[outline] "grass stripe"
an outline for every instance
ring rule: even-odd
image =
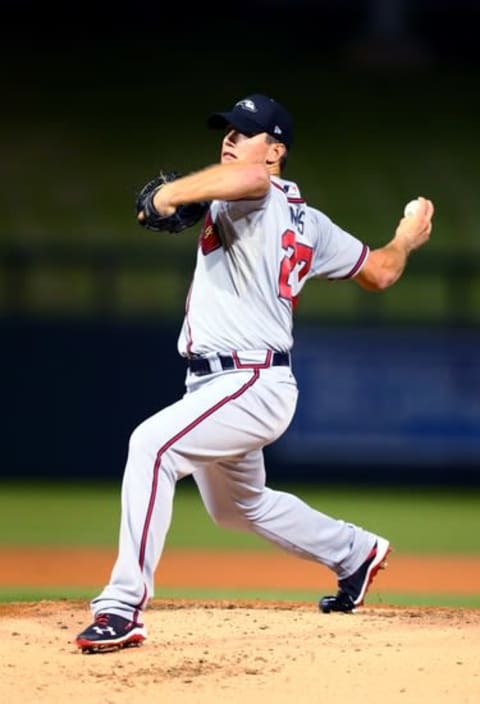
[[[214,589],[175,588],[158,588],[156,592],[155,598],[188,599],[216,599],[220,600],[231,599],[255,599],[269,601],[299,601],[310,602],[314,607],[322,593],[302,590]],[[436,594],[398,593],[398,592],[379,593],[371,592],[366,605],[405,606],[453,607],[464,608],[480,608],[480,595]],[[54,600],[84,599],[87,607],[90,600],[100,592],[101,586],[97,589],[75,588],[62,589],[56,588],[22,588],[17,589],[11,588],[0,588],[0,602],[5,603]]]
[[[334,517],[341,518],[388,537],[398,552],[417,554],[480,554],[478,518],[480,514],[480,489],[438,489],[395,487],[382,489],[353,486],[337,487],[316,485],[308,486],[285,485],[276,488],[296,494],[315,508]],[[19,545],[116,546],[120,509],[120,486],[116,484],[26,484],[4,483],[0,485],[0,545]],[[186,481],[179,484],[175,498],[173,519],[166,545],[175,548],[249,549],[264,550],[270,546],[257,536],[219,528],[210,520],[195,489]]]

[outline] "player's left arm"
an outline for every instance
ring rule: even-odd
[[[364,264],[353,280],[363,288],[372,291],[381,291],[393,285],[403,275],[410,253],[423,245],[429,240],[432,228],[432,219],[434,211],[433,203],[425,198],[419,196],[417,211],[413,214],[400,220],[392,240],[384,246],[370,251]]]
[[[227,201],[262,198],[266,195],[270,187],[270,175],[264,164],[240,162],[216,164],[180,178],[165,185],[155,194],[153,202],[155,209],[163,216],[173,214],[179,205],[202,201],[223,200]]]

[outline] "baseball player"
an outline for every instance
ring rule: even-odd
[[[310,278],[351,279],[367,290],[380,291],[394,284],[404,272],[409,254],[430,239],[433,202],[420,196],[415,214],[400,219],[392,238],[385,246],[373,250],[305,202],[296,183],[281,176],[294,138],[291,117],[283,106],[266,95],[254,94],[236,103],[230,111],[210,115],[208,127],[223,130],[220,162],[151,190],[139,216],[140,223],[153,216],[165,223],[186,204],[206,202],[210,205],[199,234],[197,258],[177,347],[186,364],[185,393],[181,399],[142,422],[131,435],[122,488],[122,509],[118,556],[108,584],[90,604],[95,621],[75,638],[81,650],[97,652],[141,643],[146,637],[142,614],[154,592],[154,572],[161,557],[171,518],[176,481],[192,473],[208,514],[221,526],[253,532],[281,549],[329,567],[338,579],[338,593],[320,599],[321,612],[352,612],[363,603],[369,585],[390,551],[389,540],[356,525],[324,515],[292,494],[267,488],[263,449],[287,430],[296,409],[298,390],[292,366],[292,315],[303,286]]]

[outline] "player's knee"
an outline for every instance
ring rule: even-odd
[[[133,452],[144,451],[148,443],[147,440],[146,424],[142,423],[134,429],[130,436],[129,441],[129,452]]]
[[[152,423],[147,420],[137,426],[130,435],[129,442],[129,452],[147,454],[152,457],[157,455],[161,450],[162,446],[166,444],[167,439],[162,439],[161,429],[154,427]]]
[[[183,456],[177,450],[176,446],[169,446],[168,439],[159,432],[158,426],[154,428],[146,421],[137,426],[130,435],[128,455],[127,470],[136,474],[140,472],[151,473],[155,467],[161,466],[161,476],[173,483],[190,473],[190,467]]]
[[[219,506],[209,511],[211,516],[216,524],[224,528],[228,528],[245,531],[255,530],[255,526],[259,518],[259,512],[257,506],[247,506],[243,504],[233,503],[227,506]]]
[[[263,494],[257,494],[250,496],[248,501],[245,501],[236,505],[236,509],[241,521],[246,527],[247,530],[255,531],[257,525],[261,523],[266,513],[266,505],[263,499]]]

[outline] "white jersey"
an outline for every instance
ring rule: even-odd
[[[184,356],[259,350],[289,351],[293,345],[292,328],[295,303],[306,281],[314,276],[332,279],[350,278],[359,272],[368,255],[368,247],[356,238],[336,225],[325,214],[305,204],[296,183],[272,176],[269,192],[261,199],[234,201],[213,201],[200,234],[196,266],[186,305],[185,317],[178,341],[178,352]]]
[[[122,510],[118,556],[107,585],[91,603],[92,611],[99,620],[76,638],[82,650],[141,643],[146,634],[139,617],[154,592],[154,574],[163,550],[172,515],[175,486],[180,479],[191,475],[199,490],[205,508],[218,525],[254,533],[291,554],[323,564],[334,571],[340,583],[362,568],[356,600],[349,596],[352,606],[361,603],[370,579],[389,551],[388,541],[353,524],[319,512],[292,494],[267,488],[263,449],[285,433],[295,413],[299,389],[286,356],[271,352],[288,352],[292,345],[292,314],[296,298],[310,277],[348,278],[358,271],[367,255],[367,247],[332,223],[325,215],[305,204],[295,184],[274,177],[267,196],[256,200],[212,203],[200,235],[198,258],[178,345],[181,355],[204,355],[188,363],[183,397],[144,420],[132,432],[122,486]],[[331,610],[336,597],[326,597],[320,602],[322,610]]]

